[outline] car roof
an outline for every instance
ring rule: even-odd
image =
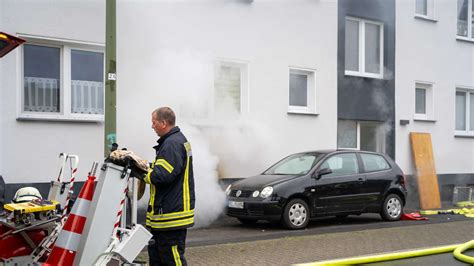
[[[349,149],[325,149],[323,150],[315,150],[303,152],[295,153],[297,154],[314,153],[318,153],[327,154],[339,152],[351,152],[364,153],[381,154],[383,153],[369,151],[365,151]]]

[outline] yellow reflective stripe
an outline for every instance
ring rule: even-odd
[[[150,186],[150,196],[149,205],[151,206],[151,210],[150,214],[153,215],[154,213],[154,205],[156,189],[154,185],[152,183]],[[147,214],[148,216],[148,213]]]
[[[194,215],[194,208],[193,210],[187,211],[177,212],[162,214],[158,214],[154,215],[149,213],[147,213],[147,218],[155,220],[165,219],[176,218],[186,217],[192,215]]]
[[[187,143],[184,143],[184,146],[186,150],[188,157],[191,156],[192,156],[192,152],[191,145],[189,142],[185,142]]]
[[[152,184],[151,182],[151,178],[150,176],[153,170],[153,168],[150,168],[147,174],[144,179],[145,183]]]
[[[177,245],[173,245],[175,246],[172,246],[172,250],[175,263],[178,266],[182,266],[181,261],[179,253],[177,249]]]
[[[176,221],[164,222],[154,222],[147,219],[146,224],[147,226],[158,229],[167,228],[177,227],[192,224],[194,223],[194,217],[192,217],[190,218]]]
[[[149,169],[147,174],[144,180],[146,183],[151,184],[152,184],[151,181],[151,174],[153,171],[155,164],[156,161],[154,161]]]
[[[190,209],[190,205],[189,186],[189,181],[188,183],[189,175],[189,157],[187,157],[186,169],[185,170],[183,185],[183,207],[184,211],[188,211]]]
[[[156,160],[156,165],[159,165],[166,169],[169,173],[173,173],[172,172],[174,169],[174,167],[165,160],[163,159],[160,159]]]

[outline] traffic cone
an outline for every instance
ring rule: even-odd
[[[87,180],[80,192],[79,196],[74,204],[71,212],[68,217],[66,222],[56,241],[51,253],[43,266],[56,265],[66,266],[73,265],[74,260],[80,240],[86,221],[86,219],[93,196],[95,184],[94,181],[96,177],[89,175]]]

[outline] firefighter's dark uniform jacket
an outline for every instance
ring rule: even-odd
[[[146,220],[146,225],[153,230],[172,230],[194,226],[194,207],[195,201],[191,146],[178,127],[174,127],[165,135],[159,138],[158,145],[153,148],[156,150],[156,157],[144,179],[146,183],[150,184],[150,198]]]

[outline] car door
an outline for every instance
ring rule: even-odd
[[[329,157],[320,165],[319,169],[327,168],[331,169],[332,173],[323,176],[315,182],[314,204],[316,208],[317,212],[327,214],[345,212],[355,212],[363,210],[365,206],[362,193],[362,189],[365,185],[365,175],[360,173],[358,158],[354,152],[349,152],[347,153],[339,153]]]
[[[359,154],[365,174],[366,178],[366,182],[363,191],[365,200],[368,206],[376,206],[380,205],[382,200],[383,195],[386,190],[390,186],[391,182],[395,177],[392,170],[390,165],[387,161],[382,155],[374,153],[365,153],[361,152]]]

